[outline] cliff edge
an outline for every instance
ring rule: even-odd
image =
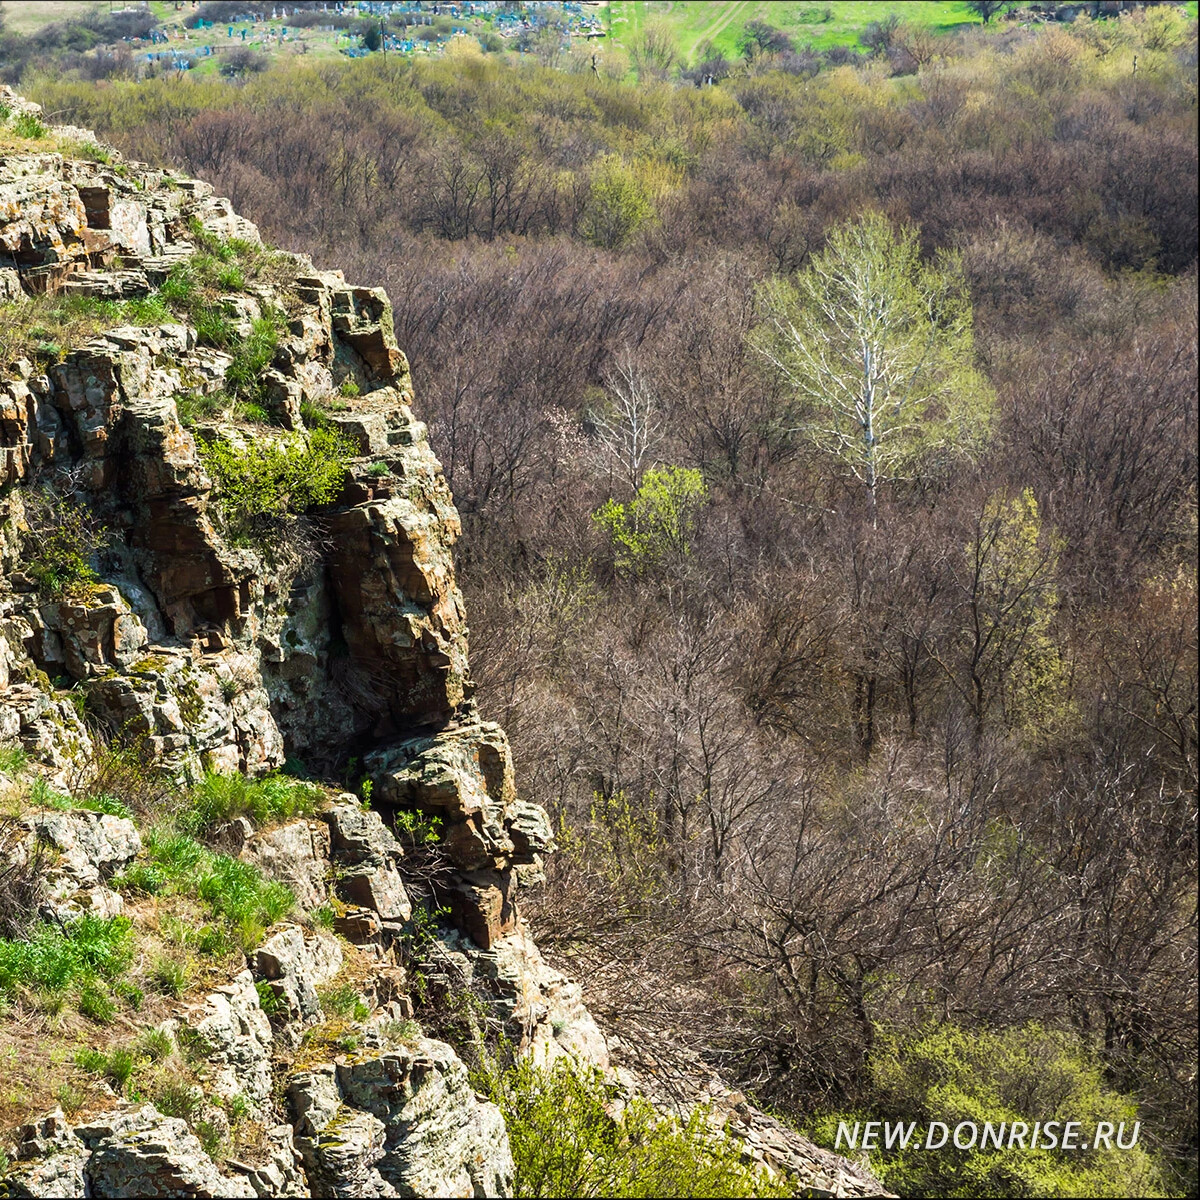
[[[41,1014],[0,1034],[27,1111],[10,1101],[0,1118],[14,1134],[0,1196],[504,1195],[513,1188],[513,1160],[501,1110],[477,1094],[449,1033],[448,1012],[526,1055],[609,1069],[605,1042],[575,984],[545,964],[518,915],[518,890],[537,881],[553,838],[545,811],[520,799],[504,731],[479,717],[471,700],[467,622],[451,559],[460,526],[451,495],[414,409],[409,367],[395,340],[388,296],[263,245],[255,228],[201,182],[123,160],[86,130],[45,126],[38,108],[0,89],[0,588],[0,939],[0,1012]],[[814,1147],[713,1084],[704,1094],[752,1163],[815,1195],[884,1195],[868,1173]],[[38,972],[83,930],[106,950],[72,951],[75,974],[46,982]],[[210,807],[205,828],[184,822],[200,795]],[[96,1083],[80,1091],[71,1064],[90,1069]],[[64,1062],[62,1045],[103,1044]],[[51,947],[35,961],[21,946]]]

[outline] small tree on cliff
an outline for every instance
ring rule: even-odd
[[[911,474],[925,455],[948,446],[967,447],[986,430],[990,407],[986,389],[973,367],[972,314],[962,271],[955,256],[945,255],[932,263],[921,262],[916,228],[907,225],[896,233],[884,215],[870,214],[833,231],[827,247],[795,281],[774,280],[763,291],[767,319],[757,332],[756,346],[790,383],[794,397],[793,430],[833,456],[866,487],[872,520],[877,512],[877,489],[882,482]]]

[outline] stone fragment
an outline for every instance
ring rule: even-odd
[[[268,938],[254,954],[254,971],[262,979],[269,982],[275,995],[283,1004],[289,1020],[310,1021],[319,1017],[321,1010],[316,988],[335,977],[342,966],[343,956],[337,939],[322,933],[310,933],[307,938],[299,926],[287,926]]]
[[[326,874],[330,849],[330,834],[327,826],[321,822],[295,821],[273,829],[260,831],[251,835],[240,849],[239,857],[254,864],[267,876],[285,883],[294,893],[299,907],[306,911],[319,907],[327,898]]]
[[[206,997],[198,1011],[189,1017],[188,1024],[207,1049],[206,1056],[217,1068],[211,1087],[216,1094],[229,1100],[241,1094],[260,1106],[268,1102],[271,1092],[271,1054],[274,1040],[269,1021],[262,1010],[251,972],[245,969],[230,985],[216,989]]]
[[[412,914],[412,907],[399,874],[391,863],[385,862],[380,864],[366,864],[344,872],[338,880],[338,889],[345,902],[373,910],[385,921],[394,920],[408,920]]]

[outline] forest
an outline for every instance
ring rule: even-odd
[[[1195,22],[1162,5],[1114,18],[1029,29],[997,24],[935,37],[895,28],[849,61],[760,48],[715,83],[509,63],[464,43],[439,60],[280,64],[245,79],[109,78],[27,64],[20,89],[61,121],[93,129],[132,159],[178,167],[211,182],[273,242],[388,292],[429,432],[464,522],[457,569],[467,599],[478,710],[510,733],[521,791],[553,814],[559,847],[530,917],[542,949],[583,981],[591,1011],[665,1079],[699,1058],[831,1149],[838,1121],[893,1118],[1011,1120],[1035,1113],[1142,1122],[1136,1152],[873,1154],[872,1169],[902,1195],[1192,1195],[1196,1194],[1197,382],[1197,43]]]

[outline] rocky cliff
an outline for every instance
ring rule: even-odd
[[[142,952],[226,905],[237,880],[269,880],[289,890],[255,930],[152,1003],[103,984],[128,1005],[117,1019],[139,1036],[129,1061],[176,1064],[161,1070],[153,1103],[112,1058],[91,1059],[103,1081],[81,1100],[38,1116],[30,1110],[9,1149],[0,1195],[501,1195],[512,1189],[511,1155],[502,1116],[476,1094],[455,1048],[412,1020],[439,1007],[458,1010],[523,1053],[609,1068],[605,1043],[575,985],[544,962],[518,915],[519,888],[539,878],[542,856],[553,848],[547,814],[519,797],[504,731],[480,718],[473,705],[467,655],[467,625],[451,562],[459,518],[422,424],[415,416],[407,362],[395,342],[388,296],[262,246],[256,230],[202,183],[133,163],[64,127],[17,138],[12,122],[37,107],[0,94],[10,134],[0,146],[0,887],[28,886],[40,928],[72,928],[82,917],[132,932]],[[286,821],[243,815],[208,828],[195,843],[192,890],[167,884],[180,852],[147,824],[205,777],[262,776],[304,764],[307,814]],[[756,1113],[739,1098],[708,1086],[751,1160],[826,1194],[882,1194],[874,1180]],[[114,769],[165,782],[142,812],[112,800]],[[32,1081],[44,1054],[52,1076],[54,1052],[44,1041],[11,1038],[11,1057]],[[161,1081],[172,1069],[187,1081],[186,1100]]]

